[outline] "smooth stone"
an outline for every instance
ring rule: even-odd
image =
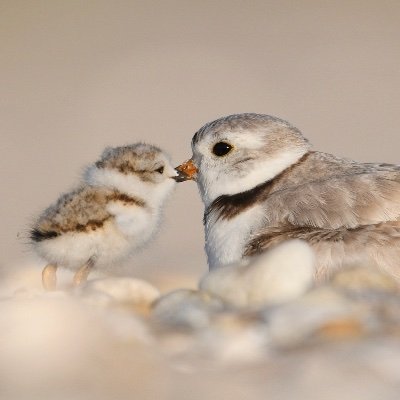
[[[80,299],[86,304],[91,306],[100,307],[107,307],[111,306],[115,304],[115,300],[109,295],[103,292],[98,291],[94,290],[86,290],[88,291],[84,291],[80,292]]]
[[[358,338],[362,336],[366,331],[366,330],[361,320],[354,316],[351,316],[343,318],[332,319],[319,326],[314,335],[327,339],[343,339]]]
[[[351,267],[342,269],[333,274],[329,283],[338,288],[353,292],[374,292],[399,293],[399,284],[395,279],[384,272],[372,267],[366,267],[359,266],[355,267]]]
[[[233,310],[217,314],[213,319],[210,328],[200,334],[198,340],[201,344],[201,348],[204,352],[207,351],[208,356],[220,363],[232,366],[250,363],[262,360],[268,351],[268,346],[269,338],[267,332],[267,326],[257,315],[242,313]]]
[[[143,280],[133,278],[119,277],[109,277],[111,278],[106,278],[91,280],[85,286],[79,290],[79,294],[85,301],[95,305],[105,306],[111,304],[118,304],[122,305],[133,306],[139,310],[149,308],[152,303],[160,296],[159,290],[149,283]]]
[[[333,288],[328,286],[322,286],[309,291],[303,296],[291,302],[278,307],[265,310],[263,313],[264,318],[268,325],[268,335],[273,346],[289,346],[298,345],[314,335],[319,335],[327,337],[341,336],[339,330],[342,328],[343,333],[346,329],[350,337],[350,328],[354,328],[353,332],[359,333],[364,310],[360,310],[357,303],[352,302],[339,292]]]
[[[229,304],[239,307],[257,307],[277,303],[285,302],[295,298],[306,292],[311,286],[313,281],[315,260],[313,251],[305,242],[298,240],[291,240],[279,245],[260,256],[245,261],[241,263],[221,267],[210,272],[202,279],[199,285],[201,289],[219,297]]]
[[[216,312],[222,310],[224,306],[220,299],[216,298],[208,293],[201,291],[189,289],[178,289],[162,296],[153,304],[152,315],[153,319],[159,324],[171,327],[199,329],[208,326],[210,322],[211,315]]]
[[[22,288],[24,289],[19,289],[15,291],[12,297],[16,299],[21,299],[19,300],[28,299],[38,299],[42,298],[55,299],[61,299],[69,297],[70,295],[68,291],[61,290],[47,291],[42,290],[44,289],[32,288]]]

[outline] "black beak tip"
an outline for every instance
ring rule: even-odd
[[[175,169],[178,175],[171,178],[173,179],[177,182],[183,182],[190,179],[188,175],[181,171],[177,169]]]

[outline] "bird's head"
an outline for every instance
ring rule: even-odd
[[[109,186],[121,191],[130,193],[145,198],[158,195],[162,197],[172,189],[178,177],[178,173],[172,166],[166,154],[156,147],[148,144],[140,143],[119,147],[107,148],[104,150],[99,160],[87,168],[84,178],[88,184]]]
[[[310,146],[308,142],[297,129],[281,119],[266,115],[246,113],[248,114],[236,114],[218,119],[205,125],[197,131],[192,140],[193,157],[176,168],[180,176],[180,181],[189,180],[196,180],[204,202],[206,206],[219,196],[239,193],[250,189],[273,178],[298,160],[308,151]]]

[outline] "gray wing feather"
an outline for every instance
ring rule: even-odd
[[[280,190],[271,194],[264,203],[265,211],[266,225],[271,226],[289,225],[333,229],[342,227],[353,228],[362,225],[375,224],[385,221],[398,221],[400,216],[400,174],[396,171],[386,171],[374,173],[364,173],[332,177],[328,179],[305,183],[301,185]]]

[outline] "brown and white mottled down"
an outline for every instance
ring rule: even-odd
[[[143,144],[106,149],[101,159],[89,167],[86,171],[83,183],[76,189],[61,196],[56,203],[46,209],[38,219],[31,231],[31,237],[35,250],[50,263],[73,269],[77,269],[90,260],[97,267],[110,267],[116,262],[123,260],[149,241],[158,228],[163,203],[174,186],[176,173],[165,155],[156,147]]]

